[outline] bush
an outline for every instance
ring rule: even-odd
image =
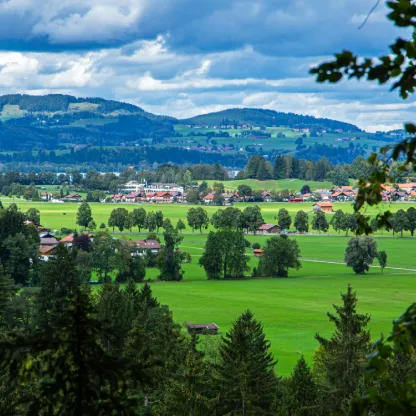
[[[253,250],[256,249],[260,249],[261,247],[260,243],[256,242],[252,244],[252,248]]]

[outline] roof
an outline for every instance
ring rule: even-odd
[[[275,227],[279,227],[278,225],[272,224],[263,224],[257,229],[260,230],[267,230]]]
[[[220,328],[214,323],[208,323],[206,324],[187,324],[187,328],[194,329],[205,329],[216,330]]]
[[[52,245],[44,245],[39,248],[39,252],[42,254],[45,254],[49,252],[56,247]]]
[[[65,237],[60,240],[61,243],[72,243],[74,240],[73,234],[69,234],[69,235]]]
[[[331,203],[327,202],[321,202],[314,204],[320,207],[333,207],[333,205]]]
[[[205,196],[204,199],[208,199],[209,200],[214,199],[214,194],[209,194]]]
[[[68,195],[64,198],[81,198],[81,197],[80,195],[75,193],[72,193]]]
[[[49,238],[47,237],[43,237],[45,238],[41,238],[40,241],[41,245],[56,245],[58,244],[58,240],[54,237]]]
[[[265,251],[262,249],[253,249],[253,253],[260,254],[261,254]]]
[[[135,242],[138,247],[142,249],[158,249],[162,248],[161,244],[156,240],[137,240]]]

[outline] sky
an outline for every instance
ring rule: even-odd
[[[363,27],[358,29],[377,0],[0,0],[0,94],[17,93],[39,94],[62,93],[78,96],[95,96],[133,103],[150,112],[182,118],[233,107],[251,107],[331,118],[353,123],[368,131],[386,130],[401,128],[404,122],[414,120],[416,99],[402,101],[396,92],[390,92],[389,87],[366,82],[344,81],[335,85],[318,84],[308,72],[311,67],[330,58],[333,53],[348,49],[364,56],[376,56],[388,51],[387,46],[399,35],[406,37],[407,33],[393,26],[386,18],[387,10],[382,1]]]

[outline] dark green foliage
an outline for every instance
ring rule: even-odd
[[[183,237],[178,236],[177,232],[172,230],[164,233],[165,244],[158,254],[156,260],[156,264],[160,272],[158,277],[160,280],[171,281],[177,281],[182,280],[184,272],[181,266],[184,257],[183,253],[179,251],[179,245],[183,239]]]
[[[289,384],[290,406],[289,414],[296,416],[307,416],[318,415],[317,400],[318,390],[311,371],[308,366],[303,356],[298,361],[294,370],[291,376]]]
[[[176,228],[179,233],[186,229],[186,224],[185,226],[184,220],[183,222],[180,218],[177,223]]]
[[[409,230],[409,221],[408,217],[403,209],[401,209],[392,215],[392,216],[390,220],[391,225],[393,230],[393,232],[399,232],[401,233],[401,237],[403,237],[403,231],[405,230]]]
[[[335,326],[335,330],[331,338],[325,338],[317,334],[315,337],[320,344],[320,348],[316,355],[317,364],[323,375],[323,384],[320,388],[324,391],[325,399],[330,415],[340,411],[352,397],[363,377],[363,370],[362,363],[366,355],[370,350],[370,334],[366,328],[370,320],[370,316],[357,313],[357,297],[349,284],[346,293],[341,294],[342,306],[333,305],[336,314],[328,313],[328,318]]]
[[[347,131],[360,131],[358,127],[350,124],[322,118],[317,118],[310,116],[296,115],[298,114],[277,112],[273,110],[245,108],[242,109],[236,108],[197,116],[182,121],[183,123],[217,125],[222,123],[224,119],[230,120],[231,124],[237,123],[254,125],[258,126],[263,125],[267,126],[278,125],[284,125],[290,127],[296,127],[305,125],[310,126],[324,127],[334,129],[340,128]]]
[[[247,233],[250,231],[256,233],[257,230],[264,222],[261,212],[260,206],[254,205],[256,206],[249,206],[244,209],[241,216],[241,228],[246,229]]]
[[[278,224],[281,228],[283,230],[287,230],[289,229],[292,222],[291,216],[287,210],[283,208],[281,208],[278,213],[277,216]]]
[[[293,268],[297,270],[302,267],[299,259],[300,255],[300,250],[297,241],[291,239],[284,235],[282,236],[276,236],[266,240],[266,243],[263,249],[264,251],[259,263],[259,268],[261,275],[275,277],[288,277],[289,268]]]
[[[325,213],[319,210],[318,210],[315,214],[312,221],[312,228],[313,230],[317,230],[319,233],[323,232],[327,232],[329,228],[329,224],[326,218]]]
[[[330,221],[330,225],[332,226],[334,230],[338,232],[343,229],[344,219],[345,214],[344,213],[340,208],[339,210],[335,211],[335,213],[332,217]]]
[[[308,214],[301,210],[299,211],[298,211],[295,217],[294,225],[297,231],[301,233],[305,233],[309,231],[309,221]]]
[[[135,208],[131,213],[132,221],[132,225],[137,227],[139,232],[140,232],[143,227],[145,226],[146,212],[143,208]]]
[[[206,274],[209,279],[230,278],[236,278],[243,277],[248,268],[249,257],[245,253],[247,246],[247,242],[242,231],[235,231],[228,229],[223,229],[216,232],[210,232],[205,245],[203,254],[199,261],[200,265],[204,267]]]
[[[380,267],[383,274],[384,269],[387,265],[387,253],[384,251],[379,251],[377,256],[378,262],[379,260]]]
[[[272,415],[271,409],[276,389],[276,377],[273,370],[275,363],[274,359],[269,350],[270,344],[265,338],[262,325],[254,319],[253,315],[250,311],[246,311],[236,320],[220,346],[220,353],[221,359],[217,369],[218,386],[220,397],[218,408],[218,414],[237,415]]]
[[[28,221],[30,221],[36,224],[40,224],[40,212],[38,209],[34,208],[30,208],[26,213],[26,217]]]
[[[358,236],[349,240],[348,245],[345,252],[345,261],[348,267],[352,267],[356,274],[363,274],[369,270],[369,266],[373,263],[373,259],[377,257],[377,242],[373,240],[373,238],[369,236]]]
[[[212,215],[211,220],[212,225],[217,229],[223,229],[227,228],[232,229],[236,229],[241,228],[241,217],[242,213],[240,209],[232,207],[228,207],[225,209],[219,209]]]
[[[123,208],[115,208],[117,209],[113,209],[110,215],[108,222],[108,226],[113,228],[113,232],[115,227],[117,227],[121,233],[122,231],[126,228],[132,227],[130,226],[134,225],[130,223],[130,218],[127,209]]]
[[[11,276],[5,273],[2,265],[0,263],[0,334],[2,330],[6,325],[9,318],[8,315],[10,311],[11,302],[13,298],[16,293],[17,289]]]
[[[85,229],[93,218],[92,217],[91,209],[88,203],[87,202],[83,202],[80,206],[78,210],[76,220],[78,225],[79,225]]]
[[[192,229],[194,233],[195,228],[200,230],[200,232],[202,232],[202,228],[207,228],[209,224],[209,220],[208,216],[207,211],[200,207],[196,208],[190,208],[187,213],[187,218],[188,224]]]

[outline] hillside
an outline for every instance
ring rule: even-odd
[[[344,131],[358,132],[362,131],[356,126],[351,124],[324,118],[316,118],[312,116],[307,116],[291,113],[277,112],[273,110],[244,108],[234,108],[218,112],[210,113],[183,120],[180,121],[186,124],[201,125],[213,125],[232,124],[236,125],[249,124],[253,126],[284,126],[294,128],[319,128],[335,130],[340,129]]]
[[[42,96],[16,95],[0,96],[0,150],[11,150],[55,149],[62,148],[67,144],[86,145],[122,145],[130,143],[135,143],[144,138],[154,138],[158,139],[174,135],[173,123],[175,120],[168,117],[157,116],[146,112],[139,107],[131,104],[98,98],[79,98],[67,95],[54,94]]]

